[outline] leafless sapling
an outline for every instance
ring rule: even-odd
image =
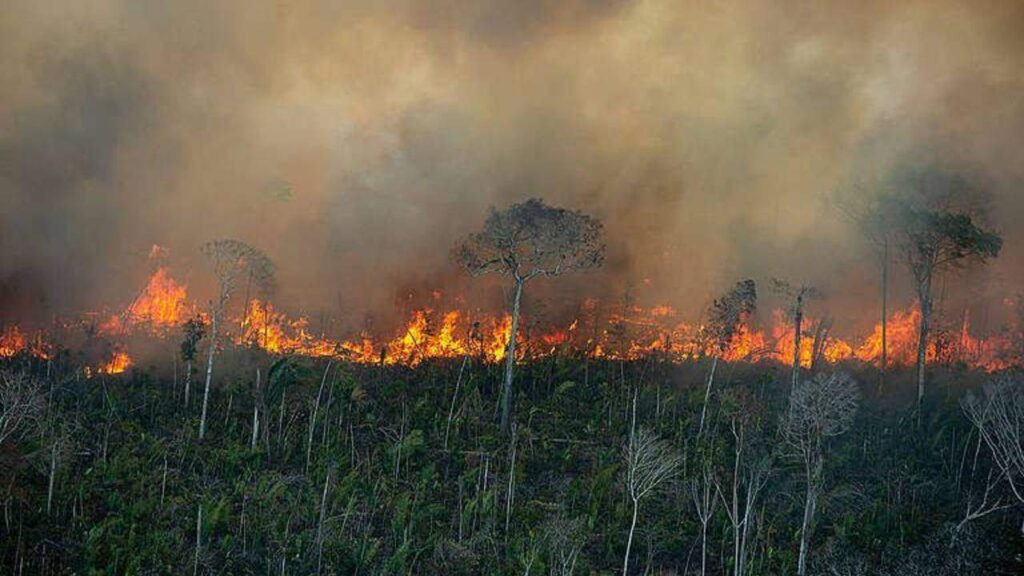
[[[787,445],[799,460],[803,469],[806,488],[804,510],[801,528],[800,547],[798,561],[798,576],[805,576],[807,572],[807,555],[816,507],[823,488],[823,471],[828,439],[845,433],[851,426],[859,404],[859,390],[855,381],[845,373],[821,374],[813,379],[799,382],[791,391],[788,408],[784,414],[780,428],[781,434]]]
[[[987,446],[994,462],[1017,502],[1024,505],[1024,385],[1021,381],[1010,376],[1001,376],[987,383],[980,394],[970,393],[962,401],[963,409]]]
[[[0,374],[0,445],[8,439],[17,441],[33,430],[34,426],[38,424],[43,412],[45,404],[43,391],[38,382],[25,373],[2,370]]]
[[[581,551],[587,540],[586,522],[584,518],[571,518],[563,513],[559,513],[548,520],[544,530],[545,535],[544,540],[547,550],[549,572],[550,576],[572,576],[575,571]]]
[[[667,442],[661,439],[653,432],[645,428],[640,428],[631,434],[623,449],[623,461],[625,467],[624,482],[626,491],[632,503],[632,515],[623,564],[623,575],[628,576],[630,553],[638,518],[639,507],[642,500],[678,473],[683,461],[681,455]]]

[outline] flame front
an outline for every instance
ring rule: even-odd
[[[635,360],[654,354],[673,360],[691,360],[718,353],[723,360],[750,362],[768,359],[791,366],[795,354],[795,335],[791,317],[778,309],[772,312],[768,328],[759,330],[748,318],[741,322],[722,351],[709,345],[703,325],[678,321],[673,307],[661,305],[646,309],[634,305],[612,313],[604,313],[597,300],[589,299],[581,304],[578,317],[565,325],[539,330],[525,317],[516,340],[517,362],[565,353],[615,360]],[[386,339],[363,333],[354,338],[336,339],[311,333],[306,317],[291,318],[266,301],[254,299],[245,304],[242,316],[227,322],[227,331],[236,345],[257,347],[270,353],[342,358],[359,363],[417,365],[429,359],[473,356],[494,364],[505,360],[512,322],[509,314],[474,316],[462,310],[423,308],[412,311],[406,324]],[[98,373],[113,374],[125,372],[133,363],[123,345],[123,340],[137,330],[163,337],[173,334],[185,319],[195,314],[196,307],[187,301],[187,287],[173,279],[165,266],[156,269],[137,298],[119,314],[112,315],[97,331],[102,336],[122,341],[109,361],[96,368]],[[936,330],[927,350],[928,361],[958,362],[991,371],[1021,365],[1023,336],[1019,325],[1008,326],[1004,333],[982,339],[971,335],[969,317],[965,313],[957,330]],[[882,326],[879,322],[864,340],[852,343],[829,334],[816,319],[805,315],[798,359],[802,367],[811,367],[816,353],[820,360],[831,364],[851,360],[877,365],[881,356]],[[920,313],[915,306],[892,313],[886,328],[889,366],[907,366],[915,363]],[[50,358],[50,347],[40,332],[31,337],[14,324],[0,330],[0,358],[10,358],[25,352],[40,358]],[[440,307],[441,293],[434,294],[434,307]]]

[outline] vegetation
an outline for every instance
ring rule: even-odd
[[[503,368],[471,358],[408,367],[351,365],[303,358],[275,357],[251,348],[226,348],[218,361],[221,385],[211,391],[206,439],[198,443],[198,410],[183,403],[184,379],[162,366],[141,367],[121,376],[83,377],[68,354],[60,354],[49,366],[29,356],[7,360],[3,369],[4,403],[2,558],[5,573],[18,574],[617,574],[626,562],[630,574],[796,574],[805,540],[808,574],[907,574],[908,565],[931,574],[1007,574],[1020,572],[1020,473],[1013,452],[989,449],[1021,438],[1005,425],[1018,411],[1020,389],[1001,380],[985,388],[987,375],[950,370],[936,375],[918,426],[906,425],[917,404],[914,372],[895,372],[883,396],[874,385],[858,385],[872,374],[813,375],[790,395],[789,366],[722,362],[701,440],[696,440],[710,358],[685,364],[664,363],[656,357],[627,363],[554,357],[519,366],[518,413],[510,442],[494,420]],[[250,417],[257,403],[266,416],[261,427]],[[253,389],[257,367],[264,376],[260,397]],[[990,513],[971,516],[985,497]],[[990,404],[1006,408],[990,419]],[[978,436],[971,419],[987,430]],[[836,394],[816,393],[830,385]]]

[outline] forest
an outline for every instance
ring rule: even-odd
[[[1024,576],[1024,3],[1020,0],[269,0],[3,0],[0,6],[0,576]]]
[[[593,346],[565,345],[539,355],[518,327],[525,284],[601,266],[605,245],[599,220],[533,199],[491,212],[481,229],[455,246],[452,258],[472,274],[495,272],[512,283],[502,356],[463,342],[435,322],[404,335],[422,355],[370,345],[370,353],[336,341],[290,349],[271,337],[288,325],[267,323],[252,332],[225,320],[230,303],[244,296],[244,308],[273,281],[274,265],[262,251],[237,240],[212,241],[202,248],[221,287],[209,310],[149,336],[123,327],[142,309],[163,309],[141,300],[102,327],[91,326],[77,349],[46,340],[7,337],[0,380],[4,499],[1,549],[5,569],[13,574],[805,574],[1021,574],[1024,391],[1015,364],[993,369],[940,357],[925,314],[917,316],[917,365],[885,362],[885,337],[880,360],[822,357],[828,337],[801,321],[817,290],[773,279],[771,289],[791,299],[792,357],[745,355],[759,292],[755,280],[743,280],[711,303],[692,342],[635,350],[627,322],[605,330],[627,344],[598,354]],[[899,198],[900,206],[879,203],[869,213],[901,218],[886,236],[927,281],[953,263],[981,262],[998,255],[1002,240],[961,213]],[[117,339],[149,340],[162,351],[135,365]],[[88,365],[98,349],[114,357],[101,367]],[[930,287],[918,292],[920,309],[930,310]]]

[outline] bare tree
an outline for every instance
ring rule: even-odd
[[[972,393],[963,399],[962,407],[984,441],[1010,490],[1017,501],[1024,504],[1024,384],[1008,376],[1001,376],[986,384],[981,395]]]
[[[712,363],[706,381],[706,386],[698,433],[698,440],[704,431],[707,408],[720,355],[727,350],[734,336],[741,325],[756,308],[757,294],[755,281],[748,279],[739,282],[727,293],[714,301],[708,311],[708,319],[704,335],[708,342],[708,347],[712,356]]]
[[[978,195],[961,176],[936,169],[911,172],[898,182],[900,194],[887,195],[882,201],[884,210],[895,215],[898,224],[897,244],[903,253],[905,262],[912,275],[921,316],[919,327],[916,365],[919,406],[923,398],[927,353],[933,309],[932,289],[934,280],[942,272],[962,266],[973,261],[983,262],[998,256],[1002,246],[1002,238],[994,232],[982,228],[976,221],[982,209],[966,200]]]
[[[707,571],[707,533],[709,524],[714,514],[718,501],[715,492],[715,486],[713,474],[710,466],[706,465],[701,468],[701,476],[690,480],[688,487],[701,527],[701,576],[705,576]]]
[[[770,476],[772,462],[770,457],[766,456],[751,461],[745,459],[750,451],[747,437],[747,415],[736,415],[731,420],[730,430],[733,437],[734,458],[730,485],[723,490],[717,479],[713,477],[718,497],[722,500],[726,514],[731,526],[733,535],[733,576],[744,576],[746,572],[751,527],[755,524],[757,508],[762,491]]]
[[[563,513],[559,513],[550,519],[544,529],[545,535],[544,539],[548,553],[549,575],[554,576],[572,576],[575,571],[579,556],[587,540],[586,521],[582,518],[570,518]]]
[[[825,457],[825,444],[828,439],[845,433],[851,426],[858,407],[859,399],[858,385],[845,373],[826,374],[822,373],[812,380],[803,381],[793,388],[787,409],[780,428],[783,438],[802,464],[806,489],[805,504],[802,524],[798,565],[798,576],[805,576],[807,572],[807,554],[817,503],[823,488],[823,472]]]
[[[806,284],[795,285],[780,279],[772,278],[772,290],[776,293],[791,299],[790,312],[794,325],[794,350],[792,362],[791,381],[792,386],[796,386],[800,378],[801,360],[801,342],[803,331],[804,306],[809,299],[820,299],[823,295],[819,290]]]
[[[25,373],[2,370],[0,374],[0,445],[9,439],[13,441],[19,440],[29,433],[39,421],[44,409],[44,397],[40,384]]]
[[[199,434],[200,441],[205,437],[208,404],[218,335],[218,326],[227,305],[239,282],[244,280],[265,291],[269,291],[273,284],[273,264],[263,252],[242,242],[235,240],[218,240],[209,242],[202,247],[202,251],[211,262],[219,284],[217,299],[212,303],[207,366]]]
[[[623,566],[623,575],[628,576],[628,571],[631,548],[637,522],[640,502],[662,484],[675,476],[682,464],[682,458],[670,444],[660,439],[655,433],[644,428],[641,428],[631,435],[623,450],[623,457],[625,468],[624,482],[627,493],[633,504],[632,518],[628,536]]]
[[[456,245],[453,255],[456,261],[474,275],[495,273],[512,278],[513,288],[510,305],[511,329],[506,349],[504,378],[502,389],[501,429],[503,433],[508,433],[511,414],[512,381],[522,293],[526,283],[537,277],[556,277],[567,271],[593,268],[602,265],[604,252],[602,224],[594,218],[581,212],[547,206],[541,199],[530,199],[499,211],[492,208],[481,231],[471,234]]]

